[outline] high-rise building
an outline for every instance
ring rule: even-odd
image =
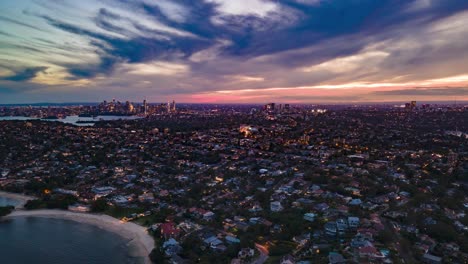
[[[125,109],[128,113],[132,113],[134,112],[134,108],[133,104],[128,101],[126,101],[125,105]]]
[[[145,116],[147,114],[148,108],[147,101],[145,100],[147,99],[143,100],[143,109]]]
[[[265,110],[270,111],[274,111],[275,109],[275,103],[270,103],[265,105]]]
[[[405,103],[405,109],[408,110],[414,110],[416,107],[416,101],[412,101],[409,103]]]

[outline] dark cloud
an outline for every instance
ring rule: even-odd
[[[96,76],[99,74],[109,74],[113,71],[115,66],[120,60],[114,57],[106,56],[108,57],[101,57],[101,62],[96,65],[71,65],[67,66],[68,72],[73,76],[68,79],[75,80],[85,78],[91,78]]]
[[[69,72],[77,77],[91,77],[101,73],[109,73],[117,61],[133,63],[145,62],[157,59],[170,60],[176,57],[187,58],[195,52],[205,48],[209,47],[210,43],[202,39],[195,39],[179,36],[171,36],[170,40],[158,38],[158,35],[163,36],[168,34],[166,33],[150,29],[132,20],[125,19],[132,23],[134,27],[148,35],[155,34],[155,37],[151,37],[133,36],[121,28],[112,23],[112,20],[122,20],[123,18],[104,9],[101,9],[95,21],[98,26],[109,31],[119,33],[127,33],[129,38],[120,38],[98,33],[67,23],[54,19],[48,16],[41,16],[51,25],[60,29],[71,33],[89,37],[92,40],[89,42],[101,51],[101,64],[92,66],[87,65],[79,66],[69,69]]]
[[[372,92],[376,95],[391,96],[468,96],[468,87],[451,87],[449,88],[415,88],[400,90],[380,91]]]
[[[173,2],[183,6],[189,10],[189,14],[184,21],[175,21],[166,16],[158,6],[136,1],[132,2],[135,8],[141,8],[144,12],[146,14],[155,18],[168,26],[193,33],[193,34],[205,39],[213,39],[220,38],[229,35],[211,22],[211,18],[217,14],[216,8],[215,4],[202,1],[184,0],[174,0]],[[128,4],[129,1],[120,0]]]
[[[102,7],[99,11],[98,15],[94,19],[95,24],[99,27],[108,31],[118,33],[124,34],[128,34],[129,32],[122,27],[117,26],[109,21],[109,20],[113,21],[117,20],[121,20],[121,17],[103,8]]]
[[[17,72],[12,76],[10,76],[2,78],[2,80],[17,82],[27,81],[34,78],[37,74],[41,72],[44,72],[49,68],[45,67],[34,67],[32,68],[27,68]]]
[[[289,54],[274,63],[290,66],[319,63],[332,58],[354,54],[373,42],[391,37],[381,33],[412,21],[418,21],[422,19],[435,19],[447,16],[468,8],[466,1],[447,0],[442,3],[436,1],[428,8],[411,12],[407,12],[415,2],[406,0],[385,0],[321,1],[316,4],[311,4],[306,1],[284,0],[277,2],[284,6],[276,13],[272,13],[265,17],[260,17],[253,15],[221,15],[216,9],[216,4],[199,1],[175,0],[174,3],[182,4],[190,12],[184,21],[173,21],[158,6],[137,1],[116,0],[122,4],[127,5],[148,15],[170,27],[194,34],[197,38],[171,36],[167,33],[147,28],[138,22],[138,13],[135,13],[135,18],[124,17],[104,8],[100,9],[94,20],[95,25],[107,31],[125,35],[129,39],[122,39],[95,32],[46,16],[42,16],[50,25],[71,33],[87,36],[94,40],[92,44],[104,51],[103,56],[112,56],[131,63],[145,62],[156,59],[172,60],[176,54],[186,58],[198,51],[216,44],[216,39],[227,39],[233,44],[222,48],[222,55],[249,58],[308,47],[317,47],[308,54]],[[122,21],[131,23],[137,29],[145,33],[144,36],[135,36],[121,25]],[[354,34],[358,34],[352,41],[333,43],[329,45],[331,40],[338,38],[351,38]],[[214,24],[211,19],[217,15],[222,23]],[[76,76],[84,76],[93,74],[84,72]],[[103,73],[108,69],[103,66]],[[93,69],[99,70],[100,66]]]
[[[2,35],[10,37],[14,37],[14,35],[8,33],[0,30],[0,35]]]

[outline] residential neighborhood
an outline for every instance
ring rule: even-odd
[[[0,121],[0,190],[23,193],[39,197],[25,204],[26,209],[55,208],[80,212],[105,213],[125,221],[131,221],[147,227],[157,243],[151,258],[157,263],[468,263],[468,111],[464,106],[425,105],[415,108],[388,106],[304,106],[269,104],[265,106],[182,106],[175,109],[175,102],[170,111],[153,111],[140,120],[97,121],[93,126],[80,126],[39,120],[19,121]]]

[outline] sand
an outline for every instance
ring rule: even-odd
[[[17,217],[31,217],[54,218],[75,221],[80,223],[93,225],[111,232],[115,233],[128,240],[129,240],[128,245],[130,249],[130,256],[141,259],[143,263],[151,263],[148,256],[154,247],[154,240],[148,233],[146,228],[131,222],[125,222],[107,215],[100,214],[82,213],[60,210],[16,210],[9,215],[5,217],[7,219]],[[33,197],[3,192],[0,192],[0,196],[18,200],[22,202],[21,206],[17,206],[21,208],[27,200],[36,199]]]

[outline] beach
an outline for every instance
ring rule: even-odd
[[[148,256],[154,247],[154,239],[148,233],[146,228],[131,222],[125,222],[107,215],[102,214],[80,213],[62,210],[42,209],[44,210],[20,210],[22,209],[14,211],[3,219],[12,219],[16,217],[31,217],[52,218],[69,220],[85,224],[93,225],[116,234],[128,240],[129,253],[131,256],[142,260],[142,263],[151,263]],[[27,201],[36,198],[29,196],[5,192],[0,192],[0,196],[20,201],[18,208],[22,208]]]

